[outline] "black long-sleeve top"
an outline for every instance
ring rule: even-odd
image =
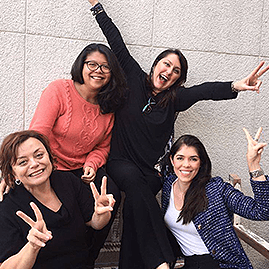
[[[176,112],[184,111],[200,100],[219,100],[232,99],[237,97],[237,93],[232,92],[231,87],[231,82],[209,82],[199,85],[187,88],[182,86],[177,88],[175,101],[170,101],[166,107],[162,107],[158,105],[153,105],[151,113],[142,113],[142,109],[148,102],[149,97],[148,93],[150,90],[147,81],[147,75],[130,54],[123,40],[119,31],[115,25],[105,12],[101,12],[96,17],[98,23],[112,49],[125,73],[129,90],[129,94],[124,107],[116,112],[115,123],[112,135],[110,159],[127,159],[132,161],[138,165],[145,173],[151,173],[155,164],[163,153],[172,131],[174,123],[174,117]],[[153,98],[158,102],[163,97],[164,91]]]
[[[27,243],[27,236],[31,227],[15,214],[18,210],[22,211],[34,220],[36,219],[34,213],[29,204],[32,200],[38,206],[46,223],[47,228],[52,232],[53,238],[47,242],[45,247],[40,249],[33,269],[57,269],[61,268],[70,269],[85,269],[87,264],[88,248],[85,237],[86,235],[86,228],[85,223],[91,220],[94,209],[94,205],[89,197],[91,194],[89,188],[84,185],[81,180],[69,172],[55,171],[50,176],[51,185],[57,196],[62,203],[61,207],[56,213],[48,208],[40,202],[29,192],[21,185],[14,188],[10,192],[0,204],[0,263],[19,252],[23,246]]]

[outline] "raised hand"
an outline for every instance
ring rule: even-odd
[[[21,211],[18,211],[15,213],[29,225],[31,226],[31,228],[28,234],[27,239],[32,247],[35,249],[40,249],[41,247],[45,247],[45,244],[47,241],[52,239],[52,235],[50,231],[48,231],[45,222],[41,213],[39,209],[36,205],[35,203],[31,202],[30,205],[34,212],[35,213],[36,221],[33,221],[31,218]]]
[[[248,76],[239,81],[234,82],[234,88],[239,91],[247,91],[245,90],[256,91],[258,94],[259,92],[260,87],[262,83],[262,81],[258,79],[261,76],[269,69],[269,65],[264,68],[265,69],[260,70],[262,66],[263,66],[265,62],[263,61],[259,63],[259,64]]]
[[[115,203],[115,199],[114,199],[112,194],[106,194],[107,184],[107,179],[104,175],[103,179],[102,177],[101,193],[100,195],[94,183],[92,181],[90,184],[91,189],[94,197],[95,203],[95,213],[99,215],[101,215],[105,213],[113,211],[113,207]]]
[[[244,132],[245,132],[248,143],[247,158],[247,160],[250,172],[255,170],[260,169],[260,165],[261,155],[265,146],[268,144],[264,143],[259,143],[258,141],[260,137],[262,130],[262,128],[260,127],[257,132],[254,139],[251,136],[246,128],[243,128]]]
[[[92,167],[85,167],[84,172],[85,173],[81,176],[81,180],[82,179],[84,183],[89,184],[90,184],[90,182],[94,181],[96,174],[96,173]]]

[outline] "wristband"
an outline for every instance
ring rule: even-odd
[[[256,178],[260,176],[264,175],[264,171],[260,168],[260,169],[252,171],[253,172],[249,172],[251,178]]]
[[[238,93],[240,91],[238,90],[234,87],[234,82],[231,83],[231,88],[232,92]]]
[[[103,11],[104,11],[102,4],[98,2],[97,4],[93,6],[90,10],[91,10],[93,16],[95,16],[99,13]]]

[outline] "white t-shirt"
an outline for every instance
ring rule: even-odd
[[[175,181],[172,186],[169,204],[168,208],[164,217],[165,222],[167,226],[175,237],[177,241],[181,248],[182,252],[185,256],[209,254],[209,252],[197,231],[193,222],[183,225],[181,219],[178,223],[176,221],[180,213],[180,211],[175,208],[173,190]]]

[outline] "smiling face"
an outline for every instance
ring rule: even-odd
[[[175,53],[170,53],[163,58],[158,62],[154,68],[151,79],[154,87],[154,91],[158,93],[169,88],[170,87],[180,78],[181,74],[181,67],[178,55],[174,54]]]
[[[85,86],[91,90],[95,90],[94,91],[98,90],[104,86],[108,83],[111,77],[111,73],[103,73],[100,67],[93,71],[89,70],[86,63],[84,63],[82,74]],[[109,67],[109,64],[107,60],[106,56],[98,51],[94,51],[87,55],[85,62],[92,61],[96,62],[100,65],[104,65]]]
[[[170,159],[172,164],[176,175],[178,178],[179,182],[186,184],[191,184],[192,181],[199,171],[201,163],[199,156],[195,147],[189,146],[187,146],[183,144],[181,148],[177,151],[173,158],[171,156]]]
[[[28,191],[34,188],[42,185],[45,183],[49,182],[49,177],[53,169],[52,164],[50,160],[49,155],[44,145],[36,138],[31,137],[23,142],[18,148],[16,156],[16,162],[12,166],[14,177],[22,182],[24,186]]]

